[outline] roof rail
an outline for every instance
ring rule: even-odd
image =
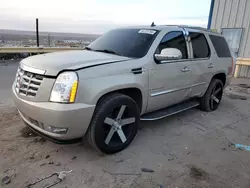
[[[163,25],[166,26],[175,26],[183,28],[187,28],[199,30],[207,32],[210,32],[215,33],[216,31],[201,27],[196,26],[184,25]]]
[[[187,28],[199,30],[207,32],[216,33],[218,33],[216,31],[209,29],[201,27],[195,26],[181,25],[178,26],[180,27]]]

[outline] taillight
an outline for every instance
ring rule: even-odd
[[[234,60],[232,56],[231,60],[232,58],[232,63],[230,67],[228,67],[228,74],[233,74]]]

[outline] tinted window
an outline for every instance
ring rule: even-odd
[[[198,33],[190,32],[190,36],[192,44],[193,52],[194,59],[195,58],[206,58],[210,56],[210,50],[208,44],[204,35],[200,33]]]
[[[182,59],[187,59],[188,57],[187,52],[186,41],[182,32],[180,31],[173,31],[175,32],[170,32],[166,34],[159,45],[159,46],[156,53],[160,53],[162,49],[167,48],[175,48],[179,49],[182,53]]]
[[[225,39],[224,38],[224,37],[217,36],[211,35],[210,34],[210,38],[212,42],[218,56],[219,57],[231,57],[230,51],[227,44]]]
[[[146,55],[151,45],[155,38],[158,33],[159,32],[155,30],[137,29],[115,29],[117,30],[112,30],[103,35],[90,44],[88,47],[95,51],[107,51],[105,52],[110,51],[114,52],[123,56],[135,58],[140,58]]]

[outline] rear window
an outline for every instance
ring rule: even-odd
[[[208,58],[210,55],[210,50],[206,39],[204,35],[201,33],[190,32],[190,36],[192,44],[193,52],[194,59],[195,58]]]
[[[212,42],[218,56],[219,57],[231,57],[230,51],[226,41],[224,38],[224,37],[217,36],[211,35],[209,35],[210,38]]]

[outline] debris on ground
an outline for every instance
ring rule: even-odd
[[[2,183],[1,181],[2,185],[4,185],[9,184],[15,177],[16,179],[16,170],[11,168],[7,169],[4,171],[4,177],[2,179]]]
[[[168,159],[168,161],[172,161],[173,160],[178,159],[178,158],[175,154],[171,153],[168,154],[172,157]]]
[[[158,188],[163,188],[163,185],[161,184],[157,185],[160,187]]]
[[[77,159],[77,157],[75,156],[73,156],[72,159],[73,160]]]
[[[234,146],[234,144],[230,142],[229,141],[228,147]]]
[[[250,88],[250,85],[248,84],[238,84],[239,87],[246,88]]]
[[[46,154],[45,159],[47,159],[51,156],[49,155],[47,155]]]
[[[190,176],[196,179],[202,180],[207,178],[208,174],[207,172],[202,169],[197,167],[193,165],[190,167]]]
[[[203,127],[201,126],[196,126],[197,129],[203,131],[203,132],[207,130]]]
[[[8,176],[4,176],[2,179],[2,185],[5,185],[10,183],[11,182],[11,178]]]
[[[44,166],[45,164],[46,166],[46,163],[42,163],[41,165],[40,163],[40,167]]]
[[[234,94],[230,94],[226,96],[228,96],[228,98],[233,99],[246,100],[247,100],[247,97],[245,96],[238,95]]]
[[[144,172],[153,173],[155,171],[153,169],[147,168],[141,168],[141,171]]]
[[[139,176],[142,174],[140,173],[130,173],[116,172],[110,172],[104,169],[102,171],[111,175],[132,175]]]
[[[33,160],[34,158],[33,154],[32,156],[29,157],[30,160]]]
[[[37,143],[41,143],[42,144],[46,142],[47,140],[45,138],[41,137],[40,138],[36,138],[31,142]]]
[[[60,166],[62,164],[59,162],[50,161],[47,163],[41,163],[40,166],[41,167],[49,164],[50,165]]]
[[[121,163],[125,161],[122,159],[117,161],[115,162],[117,163]]]
[[[71,170],[69,171],[64,171],[52,173],[52,174],[39,179],[36,181],[28,184],[26,187],[29,188],[36,184],[41,182],[54,176],[57,176],[57,181],[52,183],[52,184],[47,185],[45,188],[49,188],[63,181],[66,176],[66,174],[70,173],[73,171]]]
[[[238,149],[243,150],[250,151],[250,146],[239,144],[234,144],[234,146]]]
[[[39,136],[37,134],[32,131],[32,130],[27,127],[25,127],[19,132],[21,132],[21,136],[25,138],[32,137],[34,137]]]

